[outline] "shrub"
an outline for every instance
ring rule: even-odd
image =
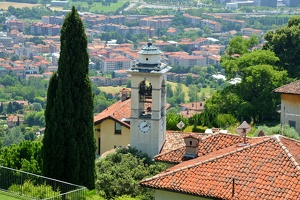
[[[254,133],[254,137],[255,135],[256,137],[261,130],[263,131],[265,135],[270,135],[281,134],[287,137],[292,138],[299,140],[300,138],[298,134],[294,128],[289,126],[290,125],[286,124],[282,126],[280,124],[273,127],[269,127],[265,125],[257,127],[257,128]]]
[[[9,187],[9,191],[20,194],[25,196],[38,198],[41,199],[52,197],[56,196],[60,194],[60,191],[53,191],[52,187],[48,185],[44,184],[39,185],[35,185],[29,181],[25,181],[23,185],[22,186],[17,184],[14,184]],[[62,197],[58,197],[54,199],[56,200],[60,200],[61,198]]]

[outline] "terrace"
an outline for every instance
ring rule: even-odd
[[[86,188],[82,186],[77,185],[61,181],[45,177],[29,173],[22,171],[0,166],[0,199],[3,200],[26,199],[47,200],[77,200],[86,199]]]

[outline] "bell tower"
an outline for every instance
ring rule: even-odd
[[[131,101],[130,134],[130,143],[131,147],[135,147],[143,152],[148,154],[151,158],[159,153],[166,138],[166,95],[167,73],[171,68],[165,64],[160,62],[160,58],[161,52],[150,42],[139,51],[138,63],[126,71],[131,75]]]

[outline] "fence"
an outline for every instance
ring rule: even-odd
[[[86,189],[85,187],[45,177],[29,173],[22,171],[0,166],[0,190],[11,193],[11,194],[16,195],[25,199],[48,200],[82,200],[86,199]]]

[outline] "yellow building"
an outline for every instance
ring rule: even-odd
[[[281,106],[280,110],[281,116],[281,125],[288,124],[292,127],[294,127],[296,131],[300,134],[300,80],[299,80],[297,81],[296,81],[280,87],[274,90],[273,92],[281,94]]]
[[[122,89],[122,99],[115,103],[99,114],[94,117],[94,138],[95,136],[97,146],[96,155],[101,155],[105,152],[118,147],[127,147],[130,143],[130,123],[129,119],[130,115],[131,100],[128,96],[129,92],[127,89]]]

